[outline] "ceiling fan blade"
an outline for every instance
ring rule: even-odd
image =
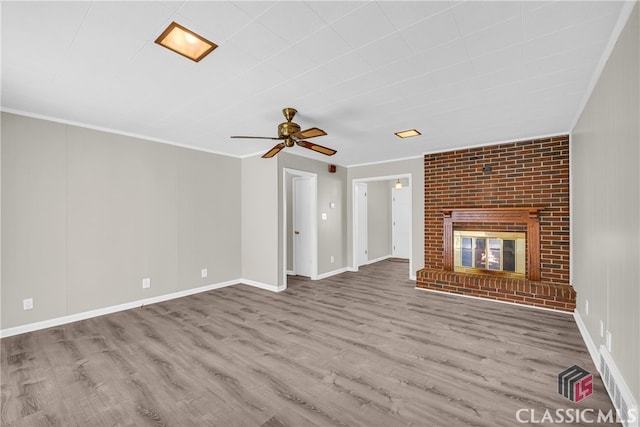
[[[276,145],[263,155],[262,158],[270,158],[274,156],[285,147],[285,143],[281,143]]]
[[[255,139],[262,139],[277,140],[281,140],[285,138],[281,137],[269,137],[251,136],[230,136],[230,138],[236,138]]]
[[[328,156],[334,155],[337,151],[323,146],[306,141],[297,141],[296,143],[300,146],[324,154]]]
[[[317,128],[318,127],[315,127],[311,128],[294,133],[292,136],[297,139],[305,139],[317,137],[327,135],[327,133],[321,129]]]

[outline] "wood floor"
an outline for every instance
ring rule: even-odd
[[[387,260],[361,268],[359,273],[345,273],[318,282],[292,276],[287,292],[275,293],[240,285],[1,340],[1,426],[9,426],[357,426],[518,426],[516,414],[521,408],[521,419],[541,419],[546,409],[588,409],[608,411],[613,408],[571,315],[417,290],[408,278],[408,263]],[[594,393],[575,405],[557,392],[557,374],[574,363],[594,373]]]

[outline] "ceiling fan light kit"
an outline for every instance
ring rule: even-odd
[[[264,139],[279,140],[283,141],[273,147],[262,156],[264,158],[270,158],[274,156],[279,152],[286,147],[290,148],[295,145],[315,151],[328,156],[334,155],[337,151],[333,149],[326,147],[304,140],[321,136],[327,135],[327,133],[321,129],[314,127],[304,130],[296,123],[292,121],[298,110],[288,107],[281,110],[286,120],[278,125],[278,137],[246,136],[231,136],[231,138],[260,139]]]

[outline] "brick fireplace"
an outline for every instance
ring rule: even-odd
[[[425,155],[425,268],[417,272],[417,287],[444,292],[460,294],[566,311],[575,310],[575,292],[569,283],[569,136],[565,135],[553,137]],[[453,270],[453,230],[473,230],[487,232],[526,232],[526,274],[519,278],[483,270],[472,273]]]

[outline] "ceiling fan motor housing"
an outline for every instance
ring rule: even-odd
[[[300,126],[296,123],[287,121],[280,124],[279,123],[278,130],[278,135],[280,138],[285,137],[285,138],[301,130]]]

